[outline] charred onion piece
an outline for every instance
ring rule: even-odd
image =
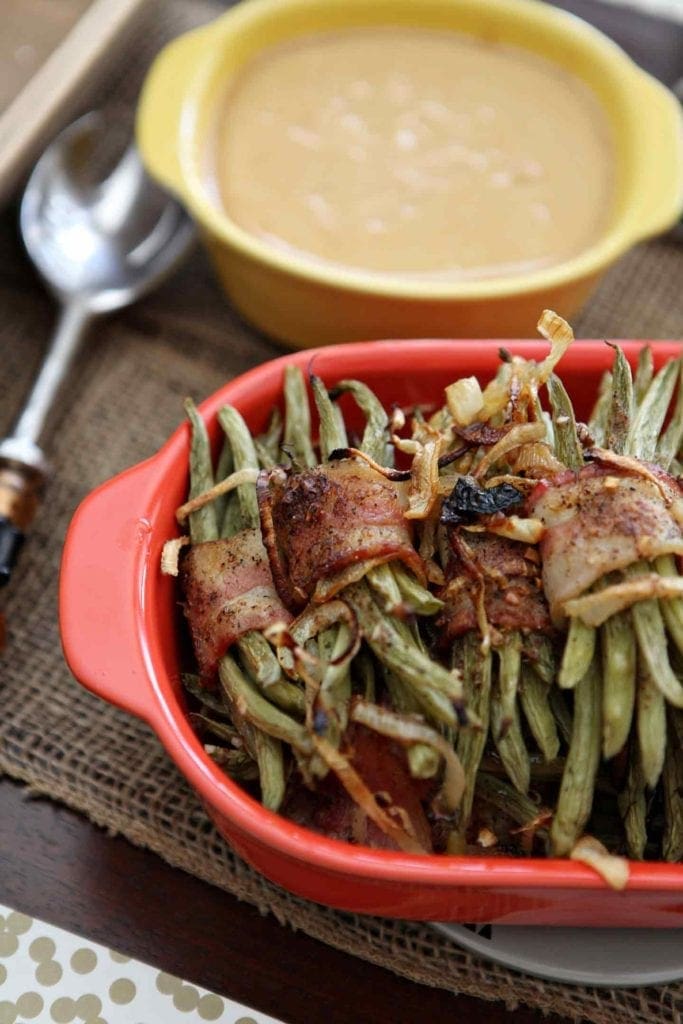
[[[443,502],[440,520],[444,525],[450,526],[474,522],[479,515],[492,515],[499,512],[505,512],[521,503],[524,499],[523,493],[510,484],[506,483],[487,488],[482,486],[474,478],[465,476],[458,479],[451,493]]]

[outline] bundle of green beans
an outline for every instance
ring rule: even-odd
[[[466,837],[471,828],[475,798],[486,801],[486,791],[479,786],[480,766],[488,758],[489,770],[497,766],[499,792],[506,792],[509,806],[517,806],[516,801],[526,797],[545,765],[555,764],[561,747],[561,727],[568,718],[567,706],[554,700],[552,691],[557,669],[553,643],[547,635],[514,629],[492,630],[491,643],[483,642],[478,630],[468,631],[454,641],[450,653],[451,662],[462,671],[468,710],[480,721],[481,728],[461,731],[455,744],[466,775],[466,786],[458,822],[458,840],[453,847],[467,845]],[[448,465],[449,476],[472,473],[485,455],[486,446],[469,450]],[[452,420],[444,408],[431,420],[447,433]],[[449,555],[444,528],[440,527],[442,569],[447,570]],[[526,413],[533,420],[542,420],[539,404],[533,395]],[[494,425],[504,426],[504,417],[498,416]],[[500,472],[510,468],[504,463],[495,467]],[[456,437],[450,447],[457,450],[460,442]]]
[[[341,658],[350,643],[349,625],[340,621],[305,639],[305,647],[313,660],[307,674],[314,677],[315,709],[306,698],[307,683],[259,631],[247,632],[219,662],[220,695],[204,692],[195,676],[184,677],[201,710],[192,720],[212,741],[207,748],[226,769],[242,780],[254,775],[247,765],[250,757],[259,777],[262,802],[271,809],[281,808],[286,792],[288,766],[284,748],[289,747],[305,779],[323,778],[330,768],[315,751],[315,741],[322,739],[338,750],[347,727],[352,693],[372,699],[379,677],[390,695],[392,709],[402,714],[419,715],[434,725],[455,728],[458,722],[454,703],[463,695],[459,675],[430,657],[416,625],[403,619],[406,604],[416,614],[433,614],[442,603],[399,563],[372,567],[364,580],[348,587],[339,595],[353,610],[363,626],[364,647],[350,665]],[[311,383],[320,423],[318,445],[313,444],[306,382],[297,367],[287,367],[284,386],[285,421],[276,410],[265,433],[253,440],[238,410],[226,405],[217,416],[226,438],[214,473],[206,428],[191,400],[185,403],[191,425],[190,498],[209,492],[216,482],[244,469],[270,468],[287,457],[298,470],[318,465],[316,446],[323,461],[349,443],[339,407],[317,377]],[[235,535],[239,530],[260,526],[255,483],[246,483],[190,514],[190,539],[193,544]],[[390,465],[393,457],[386,412],[374,394],[359,381],[340,381],[332,395],[351,394],[367,420],[359,449],[380,465]],[[432,744],[417,740],[406,744],[409,767],[415,778],[435,778],[441,768],[441,758]],[[215,741],[232,744],[231,757]]]
[[[302,716],[304,708],[303,691],[284,679],[275,653],[259,631],[249,631],[236,642],[236,651],[222,658],[219,670],[222,697],[213,698],[207,711],[222,712],[230,717],[237,734],[229,739],[234,748],[257,764],[263,804],[272,809],[279,809],[285,793],[285,767],[281,740],[291,732],[298,734],[300,728],[294,716]],[[232,536],[243,528],[259,526],[259,517],[255,486],[246,484],[233,493],[192,513],[189,520],[191,542],[195,544]],[[220,480],[234,470],[259,467],[252,437],[237,410],[226,407],[218,415],[226,436],[216,473]],[[209,442],[205,426],[193,403],[187,399],[185,406],[191,425],[190,470],[190,498],[211,490],[215,482]],[[199,723],[216,739],[227,739],[223,723],[206,714]],[[203,705],[211,693],[200,692]]]
[[[362,629],[362,645],[352,660],[344,657],[352,638],[347,620],[332,621],[312,635],[302,624],[300,642],[308,659],[305,669],[258,630],[245,634],[219,664],[220,691],[205,691],[191,675],[184,679],[197,707],[192,720],[206,740],[207,751],[236,779],[259,781],[262,802],[272,809],[283,808],[291,777],[313,788],[336,764],[330,751],[343,751],[355,697],[395,713],[399,739],[402,721],[423,722],[432,732],[402,740],[411,774],[417,779],[440,779],[443,764],[439,743],[452,743],[464,772],[463,796],[456,814],[451,815],[448,850],[469,848],[483,822],[500,823],[510,849],[542,849],[560,856],[571,853],[587,826],[615,853],[683,859],[683,770],[680,747],[683,736],[683,599],[648,598],[593,628],[572,617],[565,633],[543,635],[514,630],[496,631],[490,644],[474,629],[454,642],[448,665],[432,656],[430,641],[442,601],[397,562],[376,566],[337,595],[353,612]],[[372,391],[360,381],[342,381],[329,391],[316,376],[309,380],[320,426],[314,439],[306,383],[298,368],[287,367],[284,384],[284,418],[276,409],[265,432],[253,439],[237,410],[226,406],[218,416],[226,438],[214,472],[205,428],[191,401],[186,405],[191,424],[190,497],[208,492],[215,483],[243,469],[269,469],[290,459],[294,471],[312,468],[350,445],[338,398],[349,395],[366,421],[358,449],[380,468],[394,465],[388,414]],[[596,444],[677,473],[683,457],[683,360],[671,362],[655,375],[650,351],[643,350],[635,377],[618,348],[611,373],[606,374],[587,428]],[[542,414],[536,393],[530,387],[525,410],[515,415],[548,425],[544,442],[561,465],[577,471],[584,465],[582,434],[562,382],[554,375],[548,382],[551,417]],[[249,481],[190,514],[190,542],[199,543],[260,526],[255,484]],[[651,566],[635,565],[597,584],[595,589],[650,571],[665,577],[679,575],[673,556],[662,556]],[[448,481],[475,470],[490,449],[484,443],[447,462]],[[437,515],[418,525],[417,543],[432,530],[437,562],[446,567],[449,546]],[[445,439],[446,456],[460,445],[447,410],[430,420]],[[498,476],[515,475],[515,458],[502,457],[495,466]],[[493,482],[495,465],[487,463],[480,484]],[[507,425],[506,414],[498,413],[491,426]],[[538,815],[539,803],[552,809],[552,815]]]
[[[552,849],[558,856],[569,852],[584,829],[590,815],[600,765],[626,753],[628,759],[627,776],[618,803],[624,826],[627,852],[632,859],[643,859],[648,841],[647,822],[648,806],[657,803],[659,781],[669,794],[665,808],[666,825],[661,856],[672,861],[683,857],[682,793],[672,785],[681,762],[681,745],[671,746],[672,731],[667,732],[667,720],[676,723],[683,703],[682,677],[672,662],[672,654],[683,652],[683,601],[679,598],[660,600],[649,598],[613,615],[597,628],[571,618],[558,677],[558,687],[574,690],[575,722],[551,833]],[[683,360],[669,361],[655,376],[650,348],[642,349],[635,378],[622,351],[616,347],[613,370],[605,376],[588,427],[593,440],[613,452],[656,464],[668,472],[683,442]],[[585,464],[571,403],[561,382],[555,377],[550,384],[556,454],[569,469],[579,469]],[[651,572],[666,576],[679,575],[674,556],[661,556],[650,565],[640,562],[619,573],[610,573],[594,590]],[[663,429],[677,382],[679,392],[667,426]]]

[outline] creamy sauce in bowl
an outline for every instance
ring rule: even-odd
[[[0,113],[10,104],[63,39],[93,0],[0,0]]]
[[[209,152],[209,187],[231,220],[250,234],[281,249],[331,265],[421,279],[472,280],[526,273],[566,261],[595,243],[610,219],[614,161],[607,117],[588,86],[553,63],[527,50],[447,31],[391,26],[354,28],[302,37],[266,50],[242,71],[221,103]]]

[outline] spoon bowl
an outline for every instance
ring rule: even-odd
[[[94,176],[105,125],[99,113],[89,113],[63,131],[40,158],[28,182],[20,207],[20,227],[27,253],[61,307],[61,315],[40,371],[9,436],[0,442],[0,585],[8,581],[24,536],[35,511],[38,493],[49,467],[39,443],[49,411],[75,357],[85,330],[92,318],[127,306],[155,287],[184,259],[195,239],[195,228],[184,210],[147,176],[132,145],[115,168],[99,181]]]
[[[21,203],[20,228],[28,254],[52,292],[64,303],[76,300],[94,313],[105,313],[124,307],[154,287],[184,258],[195,231],[184,211],[146,175],[134,147],[130,147],[114,170],[102,181],[92,181],[93,157],[105,127],[101,115],[91,112],[67,128],[44,153],[30,177]]]

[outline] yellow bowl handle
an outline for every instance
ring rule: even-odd
[[[680,217],[683,210],[683,110],[679,101],[671,91],[647,73],[639,72],[639,88],[641,92],[641,132],[640,145],[646,154],[644,172],[639,186],[642,199],[638,227],[639,238],[647,238],[661,233],[672,227]]]
[[[162,50],[153,62],[143,85],[136,116],[136,138],[142,160],[150,174],[165,187],[182,198],[185,191],[184,176],[181,160],[182,145],[181,141],[183,112],[192,103],[193,91],[190,84],[203,64],[203,58],[210,45],[210,24],[176,38]]]

